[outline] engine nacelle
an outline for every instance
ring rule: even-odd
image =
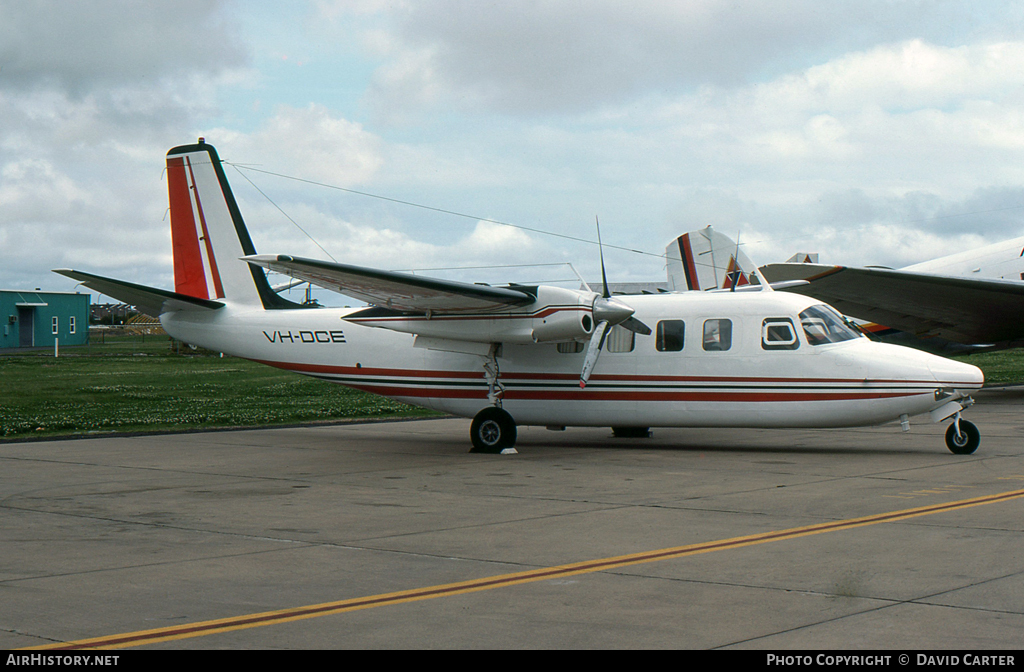
[[[428,338],[489,343],[501,342],[519,344],[542,342],[561,342],[589,338],[595,328],[594,305],[599,296],[592,292],[548,286],[538,286],[536,302],[509,310],[490,313],[438,313],[418,315],[360,312],[344,318],[354,323],[414,334]]]
[[[588,338],[593,332],[595,321],[593,315],[593,306],[597,295],[592,293],[568,290],[552,287],[541,287],[538,296],[538,303],[546,302],[546,307],[533,318],[531,337],[533,342],[561,342]]]

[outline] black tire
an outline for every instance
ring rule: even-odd
[[[980,433],[976,426],[972,423],[964,420],[960,420],[959,425],[961,431],[959,436],[956,431],[956,423],[951,424],[946,431],[945,438],[946,444],[950,451],[956,454],[965,455],[974,453],[980,443]]]
[[[612,427],[613,436],[617,438],[649,438],[651,434],[649,427]]]
[[[495,407],[489,407],[482,410],[475,416],[471,426],[471,438],[473,445],[472,453],[499,453],[503,450],[514,446],[517,438],[517,429],[513,418],[505,410]]]

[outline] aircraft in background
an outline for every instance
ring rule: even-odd
[[[1024,241],[1022,237],[920,263],[897,270],[879,267],[850,267],[812,263],[770,263],[759,270],[771,282],[807,282],[790,286],[787,290],[827,302],[846,315],[865,321],[867,330],[890,339],[931,350],[1001,349],[1024,346]]]
[[[742,250],[737,242],[708,226],[703,229],[682,234],[666,247],[668,289],[672,291],[706,291],[718,289],[732,290],[758,283],[755,277],[756,266]]]
[[[63,268],[57,272],[158,317],[168,334],[184,342],[472,419],[470,438],[476,452],[511,451],[519,426],[611,426],[618,436],[646,435],[649,427],[837,427],[875,425],[898,420],[907,432],[910,417],[927,413],[934,423],[953,418],[946,433],[946,444],[954,453],[972,453],[981,441],[977,427],[960,417],[984,379],[978,368],[911,349],[871,341],[846,325],[838,313],[817,299],[776,291],[764,282],[756,292],[732,270],[735,292],[680,292],[612,297],[605,277],[601,293],[542,285],[478,285],[278,254],[257,255],[215,149],[202,140],[169,150],[167,157],[175,288],[174,292]],[[372,304],[366,308],[341,309],[301,306],[274,293],[263,269],[271,269]]]

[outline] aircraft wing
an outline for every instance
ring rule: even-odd
[[[131,305],[143,313],[156,317],[165,312],[202,309],[211,310],[221,308],[224,304],[218,301],[197,298],[174,292],[68,269],[54,269],[54,272],[76,280],[93,290],[112,297],[126,304]]]
[[[770,283],[804,279],[808,282],[785,290],[823,300],[847,315],[924,337],[937,337],[964,344],[995,344],[1024,338],[1024,282],[1008,280],[950,276],[890,269],[847,267],[816,264],[785,263],[764,265],[761,270]]]
[[[430,278],[403,273],[282,255],[249,255],[241,258],[247,262],[294,277],[374,305],[400,311],[419,312],[431,311],[450,312],[489,311],[532,303],[536,297],[529,287],[495,287]]]

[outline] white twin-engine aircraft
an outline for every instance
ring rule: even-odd
[[[159,318],[168,333],[181,341],[472,419],[471,437],[475,452],[513,452],[517,424],[563,429],[567,426],[611,426],[618,436],[646,436],[650,427],[834,427],[876,425],[899,419],[906,432],[911,416],[930,412],[932,422],[953,418],[945,440],[953,453],[973,453],[980,441],[977,428],[959,417],[984,379],[978,368],[907,348],[872,342],[848,326],[837,312],[814,298],[774,291],[762,281],[759,291],[667,293],[613,297],[604,293],[547,286],[490,286],[447,281],[283,255],[257,255],[214,148],[200,139],[197,144],[173,148],[167,156],[175,283],[173,292],[70,270],[56,271]],[[285,300],[269,287],[265,267],[369,303],[357,309],[308,308]]]

